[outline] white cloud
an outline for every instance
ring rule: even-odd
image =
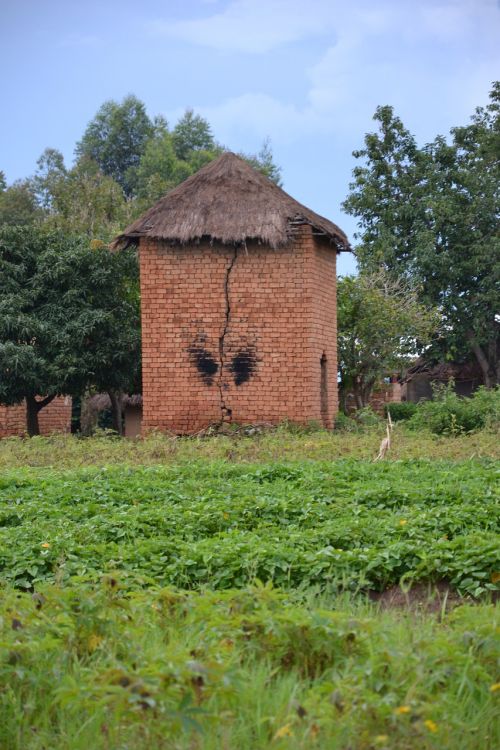
[[[178,21],[171,21],[159,19],[149,24],[149,30],[154,33],[222,51],[250,53],[265,53],[281,45],[309,37],[326,33],[334,28],[335,17],[334,7],[336,3],[329,0],[310,0],[306,3],[301,0],[234,0],[223,10],[205,18],[200,18]]]
[[[247,93],[226,100],[220,104],[208,107],[196,107],[197,111],[208,119],[219,139],[226,145],[239,142],[240,136],[255,135],[261,140],[269,135],[274,140],[279,139],[281,143],[291,143],[305,133],[318,131],[322,125],[316,114],[309,108],[301,109],[290,103],[283,102],[278,99],[268,95],[256,92]]]
[[[368,0],[359,0],[354,6],[316,0],[324,27],[335,28],[336,41],[325,49],[315,65],[308,71],[309,90],[301,105],[256,91],[248,91],[209,107],[196,107],[210,120],[222,141],[237,142],[240,133],[252,133],[261,138],[269,134],[274,142],[290,142],[304,135],[331,132],[346,134],[358,129],[361,122],[365,131],[377,104],[391,104],[421,139],[430,139],[440,130],[445,131],[453,124],[465,122],[475,106],[485,101],[489,85],[500,69],[499,9],[494,0],[429,0],[419,3],[386,0],[378,3],[375,10]],[[187,22],[193,39],[210,25],[218,44],[232,44],[259,51],[300,34],[313,33],[317,22],[301,26],[305,16],[314,15],[310,4],[306,12],[295,2],[270,2],[265,6],[259,1],[238,0],[220,14],[198,22]],[[263,7],[268,7],[275,17],[267,35],[261,38],[258,47],[250,32],[243,42],[236,32],[238,24],[247,23],[251,29],[261,26]],[[259,10],[251,21],[250,9]],[[224,42],[225,34],[234,37]]]

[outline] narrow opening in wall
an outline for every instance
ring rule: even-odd
[[[328,397],[328,368],[326,355],[323,351],[320,361],[320,369],[321,373],[320,378],[320,409],[321,419],[324,426],[328,428],[329,420]]]

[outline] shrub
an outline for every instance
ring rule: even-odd
[[[396,422],[410,419],[415,413],[417,409],[417,404],[412,402],[401,402],[399,403],[391,403],[386,405],[384,411],[386,418],[389,411],[393,421]]]
[[[336,431],[347,432],[354,432],[358,430],[358,426],[355,420],[344,413],[343,412],[339,412],[336,417],[334,426]]]
[[[500,387],[489,390],[481,386],[474,394],[471,400],[474,408],[482,417],[484,427],[496,427],[500,426]]]
[[[419,403],[414,415],[409,422],[410,426],[419,429],[427,429],[436,434],[443,434],[454,435],[471,432],[487,427],[494,427],[500,424],[500,387],[490,391],[481,387],[471,398],[461,397],[454,392],[454,384],[452,380],[447,385],[439,384],[434,389],[434,400]]]
[[[369,405],[363,408],[356,411],[354,416],[357,423],[361,426],[366,427],[378,426],[382,423],[382,418],[376,413],[373,410]]]

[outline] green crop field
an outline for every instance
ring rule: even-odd
[[[138,468],[117,467],[56,471],[46,469],[5,471],[0,482],[0,576],[17,587],[28,588],[45,581],[68,583],[73,579],[98,581],[103,573],[121,573],[133,585],[149,583],[187,588],[206,586],[216,589],[243,586],[258,580],[287,588],[318,586],[322,589],[382,589],[401,580],[447,580],[462,592],[477,596],[495,588],[490,578],[498,569],[500,471],[491,460],[458,463],[421,461],[379,463],[345,460],[334,462],[264,464],[188,463],[179,466]]]
[[[500,693],[500,631],[496,597],[500,580],[499,513],[499,471],[495,456],[497,437],[491,433],[440,439],[408,435],[402,430],[390,461],[372,462],[380,434],[339,435],[279,433],[179,441],[158,437],[126,444],[108,438],[12,440],[0,442],[0,746],[4,750],[103,750],[313,748],[347,750],[483,749],[500,747],[498,716]]]

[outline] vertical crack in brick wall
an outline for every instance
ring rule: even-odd
[[[232,270],[237,259],[238,251],[237,244],[234,249],[234,254],[229,263],[226,269],[226,273],[224,285],[225,307],[225,316],[223,329],[219,341],[219,379],[218,383],[220,396],[221,423],[231,421],[231,416],[232,412],[225,402],[224,391],[225,339],[227,334],[230,322],[231,309],[230,298],[230,278]]]

